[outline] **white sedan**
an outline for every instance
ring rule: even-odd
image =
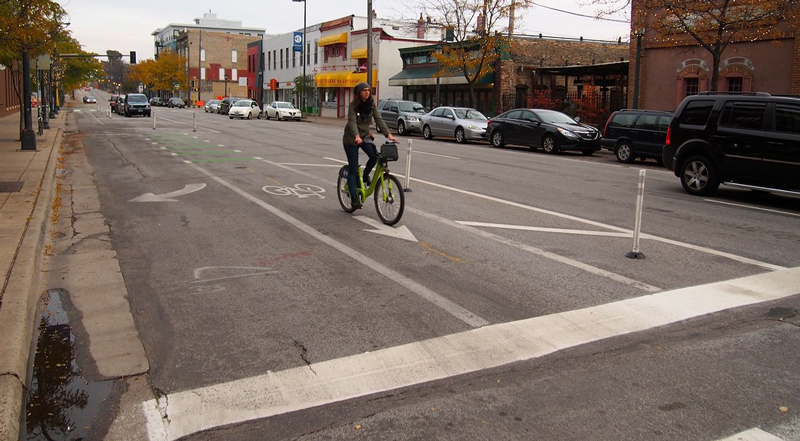
[[[292,103],[280,101],[275,101],[264,107],[264,113],[267,120],[273,117],[279,120],[288,119],[300,120],[302,115],[300,110],[296,108]]]
[[[241,99],[233,103],[228,113],[230,119],[236,118],[249,119],[254,116],[258,119],[260,118],[262,114],[257,102],[247,99]]]

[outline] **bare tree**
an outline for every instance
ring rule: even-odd
[[[775,39],[781,35],[780,23],[787,22],[797,23],[798,0],[592,0],[589,4],[601,7],[598,16],[622,11],[629,6],[633,8],[632,25],[632,33],[646,32],[649,40],[671,45],[693,43],[708,51],[712,59],[712,74],[710,85],[711,91],[716,91],[722,54],[732,43],[746,41]]]

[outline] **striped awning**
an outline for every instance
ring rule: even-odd
[[[321,47],[324,46],[342,43],[347,43],[348,36],[347,32],[340,33],[342,34],[331,35],[319,38],[317,45]]]

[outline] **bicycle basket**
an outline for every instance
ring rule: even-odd
[[[398,161],[398,151],[396,143],[386,142],[381,146],[380,153],[383,158],[387,161]]]

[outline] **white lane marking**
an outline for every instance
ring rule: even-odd
[[[176,197],[181,196],[202,190],[207,186],[203,183],[198,184],[186,184],[183,189],[159,195],[152,193],[146,193],[130,200],[127,202],[173,202],[178,200],[176,199],[171,199]]]
[[[758,428],[754,428],[741,432],[726,438],[717,441],[783,441],[782,439]]]
[[[309,133],[303,132],[291,131],[290,129],[289,133],[294,134],[302,135],[307,136],[315,136]]]
[[[472,327],[486,326],[489,322],[445,298],[417,282],[377,262],[373,259],[324,234],[266,202],[250,194],[199,166],[192,164],[194,168],[247,200],[252,202],[316,239],[326,244],[357,261],[365,266],[394,281],[414,293],[437,306],[449,314]]]
[[[553,233],[560,233],[578,235],[590,235],[597,236],[620,237],[630,238],[633,234],[627,233],[606,232],[596,231],[551,228],[541,227],[536,227],[519,225],[503,224],[466,221],[455,221],[462,225],[477,227],[499,228],[503,229],[520,230]]]
[[[414,150],[413,153],[427,155],[457,160],[461,160],[461,158],[447,155],[432,153],[416,150]]]
[[[171,441],[202,430],[263,418],[493,368],[516,362],[534,359],[568,348],[626,334],[643,331],[712,313],[800,294],[800,267],[648,295],[583,309],[488,326],[459,333],[281,371],[166,395],[142,403],[150,440]]]
[[[186,123],[167,118],[160,116],[157,118],[164,120],[172,122],[177,124],[188,125],[190,126],[194,124],[190,123]],[[208,131],[216,133],[221,133],[220,131],[198,126],[198,129],[202,129]],[[184,135],[189,135],[186,133],[184,133]]]
[[[740,204],[722,201],[711,199],[705,199],[705,201],[720,204],[749,209],[785,215],[800,217],[800,214],[796,213],[770,209],[744,204]]]
[[[517,248],[522,250],[584,271],[592,274],[612,280],[621,284],[631,286],[644,291],[653,293],[662,291],[662,288],[658,287],[615,273],[563,256],[523,243],[473,227],[458,223],[431,213],[424,212],[407,206],[406,210],[442,223],[503,244]]]
[[[373,230],[366,229],[362,230],[365,231],[414,242],[418,242],[418,241],[411,231],[404,225],[397,227],[393,227],[364,216],[354,216],[353,219],[360,221],[374,228]]]
[[[466,190],[456,188],[436,183],[415,178],[409,178],[413,181],[487,200],[519,208],[578,222],[627,234],[632,235],[632,230],[614,226],[562,213],[510,201]],[[732,260],[773,270],[787,269],[785,267],[764,262],[712,249],[661,237],[642,233],[641,238],[645,238],[705,253],[727,258]],[[399,177],[404,175],[392,173]]]
[[[87,114],[91,117],[102,126],[106,125],[99,119],[91,113]]]
[[[299,163],[280,163],[281,165],[288,166],[292,166],[313,167],[335,167],[339,169],[340,165],[334,164],[321,164]],[[254,157],[254,159],[258,159],[260,160],[263,158],[258,157]]]

